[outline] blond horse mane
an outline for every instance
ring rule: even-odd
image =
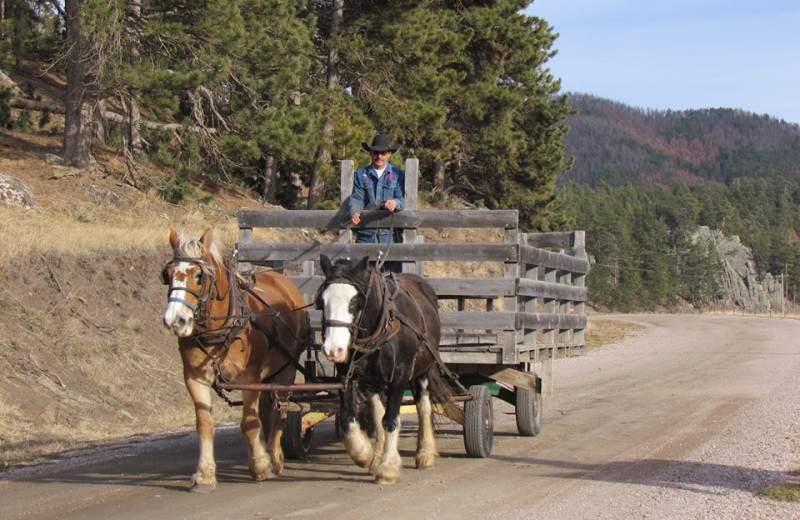
[[[183,233],[179,231],[178,235],[180,244],[178,248],[175,252],[176,256],[188,258],[201,258],[205,252],[204,244],[200,241],[201,237],[195,236],[189,237],[185,237]],[[222,242],[214,237],[207,251],[217,265],[224,265],[223,260],[222,251],[224,247]]]

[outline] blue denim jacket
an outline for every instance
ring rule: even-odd
[[[378,178],[372,165],[360,169],[355,172],[353,184],[353,190],[349,200],[349,215],[380,207],[383,202],[393,199],[397,201],[397,207],[395,211],[401,211],[404,207],[405,179],[405,172],[389,163],[382,177]],[[376,242],[389,243],[390,233],[388,229],[373,230],[357,230],[357,242]],[[396,231],[394,242],[399,242],[400,233]]]

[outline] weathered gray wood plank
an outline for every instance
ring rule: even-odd
[[[584,274],[588,272],[589,265],[587,259],[569,256],[548,251],[528,246],[520,246],[520,261],[529,264],[537,265],[559,270],[568,271],[575,273]]]
[[[370,228],[387,228],[393,226],[397,228],[467,228],[484,229],[489,228],[514,229],[517,225],[517,210],[416,210],[400,211],[393,214],[385,210],[375,210],[365,214],[359,227]],[[345,211],[331,210],[241,210],[238,215],[238,224],[240,228],[296,228],[301,227],[338,229],[350,220]]]
[[[587,317],[573,314],[543,313],[518,313],[518,326],[531,329],[553,329],[557,330],[572,329],[585,329],[587,322]]]
[[[511,331],[515,329],[515,313],[511,312],[485,312],[465,311],[461,312],[453,311],[439,311],[442,328],[473,330],[485,329],[498,330],[506,330]]]
[[[523,278],[515,281],[507,278],[426,278],[441,299],[461,297],[474,298],[497,298],[515,294],[516,285],[516,294],[524,296],[536,296],[578,302],[586,301],[587,289],[583,287],[566,286],[540,281],[529,280]],[[289,276],[289,279],[305,293],[315,293],[321,284],[324,277],[318,276]]]
[[[412,262],[417,261],[464,261],[487,262],[498,261],[503,262],[512,261],[518,254],[516,245],[491,243],[457,244],[353,244],[331,243],[250,243],[238,245],[238,261],[254,263],[281,261],[289,262],[303,260],[318,259],[320,254],[324,253],[333,259],[341,257],[358,258],[368,256],[373,260],[377,260],[379,254],[385,255],[388,260]]]
[[[543,281],[520,278],[518,281],[517,294],[523,296],[551,298],[551,299],[575,301],[585,301],[587,298],[587,289],[584,287],[557,284]]]
[[[464,296],[462,297],[485,298],[513,295],[515,290],[515,285],[514,280],[506,278],[426,278],[440,298],[455,297]]]
[[[542,232],[538,233],[530,233],[526,234],[526,241],[529,246],[540,248],[555,248],[572,248],[574,243],[574,232]]]

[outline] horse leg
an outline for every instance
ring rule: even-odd
[[[375,427],[376,440],[373,457],[370,466],[370,472],[374,475],[376,474],[381,461],[385,446],[386,433],[382,423],[385,412],[385,408],[379,393],[370,393],[369,398],[371,404],[372,420]]]
[[[362,430],[357,417],[354,391],[351,384],[343,394],[341,398],[342,405],[340,411],[340,426],[344,433],[344,444],[348,454],[356,464],[362,467],[369,467],[373,458],[373,450],[371,442],[366,433]]]
[[[435,462],[435,458],[439,455],[436,446],[433,423],[433,413],[430,396],[428,376],[423,376],[414,381],[416,402],[419,426],[416,455],[415,457],[416,467],[420,469],[425,469],[433,467]]]
[[[398,444],[401,423],[400,418],[400,409],[404,392],[404,385],[394,384],[387,389],[387,399],[386,410],[382,422],[385,432],[385,444],[380,463],[375,474],[376,482],[383,484],[395,483],[399,477],[402,466],[402,460],[399,453]]]
[[[284,466],[284,456],[281,444],[281,439],[285,429],[286,419],[284,415],[278,410],[276,401],[271,393],[263,392],[259,402],[259,415],[261,419],[268,454],[269,454],[272,472],[276,476],[282,473]]]
[[[199,446],[199,457],[197,469],[191,479],[190,491],[199,492],[205,492],[214,490],[217,484],[216,477],[216,466],[214,456],[214,427],[211,409],[210,389],[207,385],[186,377],[185,382],[188,391],[194,403],[196,419],[196,428]]]
[[[261,437],[261,425],[258,413],[259,392],[251,391],[243,391],[242,417],[240,427],[242,433],[246,439],[248,444],[248,464],[250,472],[254,480],[261,481],[270,477],[270,465],[265,444]]]

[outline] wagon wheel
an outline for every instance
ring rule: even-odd
[[[518,431],[521,436],[535,436],[540,433],[542,425],[542,400],[541,393],[537,391],[525,388],[515,387],[515,393],[516,397],[515,406],[515,412]]]
[[[302,431],[303,416],[302,412],[296,411],[289,411],[287,414],[287,420],[285,429],[281,440],[281,444],[284,454],[288,459],[301,460],[306,458],[312,442],[313,427],[308,428],[304,435]]]
[[[465,448],[468,456],[475,458],[484,458],[490,455],[493,442],[493,410],[492,397],[488,388],[482,385],[474,385],[469,388],[469,393],[475,398],[465,402],[464,409],[465,414],[464,433]]]

